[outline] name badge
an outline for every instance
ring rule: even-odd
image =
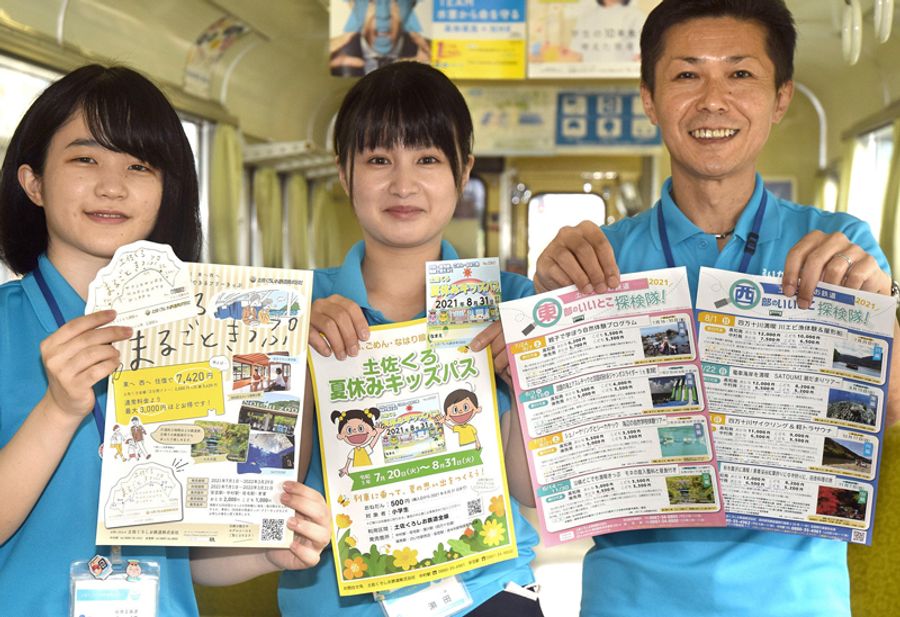
[[[134,560],[128,560],[114,564],[109,558],[98,556],[88,561],[76,561],[70,565],[70,615],[77,617],[120,617],[125,614],[131,617],[158,617],[159,571],[159,563]]]
[[[381,607],[385,617],[448,617],[472,605],[473,601],[464,584],[455,575],[435,582],[406,595],[399,595],[403,592],[376,593],[375,596]]]

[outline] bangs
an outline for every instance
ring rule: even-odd
[[[181,141],[185,139],[180,121],[158,90],[143,80],[98,80],[91,89],[84,93],[79,106],[88,129],[100,145],[112,151],[127,153],[165,172],[178,175],[185,163]]]
[[[348,172],[349,183],[352,194],[353,165],[355,154],[375,149],[416,148],[435,148],[441,151],[450,165],[456,184],[460,188],[473,145],[473,130],[471,117],[462,94],[444,74],[429,65],[411,61],[393,63],[367,74],[348,91],[337,114],[334,131],[334,146],[340,167]]]
[[[371,105],[361,113],[354,142],[354,153],[380,148],[391,149],[396,147],[417,148],[437,147],[448,157],[456,159],[458,155],[455,136],[451,121],[435,111],[429,111],[421,100],[402,99],[394,96],[384,105]]]

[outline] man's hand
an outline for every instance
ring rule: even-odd
[[[875,258],[858,245],[854,244],[840,231],[829,234],[816,230],[803,237],[789,252],[786,259],[782,283],[784,294],[788,296],[797,296],[798,306],[803,309],[808,308],[812,302],[814,290],[819,282],[841,285],[849,288],[890,295],[891,279],[889,275],[881,270]]]
[[[618,287],[620,274],[612,247],[604,234],[596,224],[590,221],[583,221],[574,227],[564,226],[538,258],[534,281],[535,289],[539,293],[574,284],[582,293],[601,292]]]

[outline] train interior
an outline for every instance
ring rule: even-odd
[[[329,0],[159,0],[0,0],[0,152],[4,149],[21,116],[35,96],[60,75],[87,62],[120,63],[138,69],[160,85],[181,115],[200,172],[205,261],[300,268],[330,267],[339,264],[348,248],[361,237],[351,206],[338,181],[330,140],[335,111],[354,79],[329,75]],[[800,203],[851,213],[868,222],[895,270],[900,267],[900,245],[896,242],[900,188],[900,16],[884,14],[894,3],[876,0],[786,0],[799,26],[795,95],[787,116],[774,130],[758,165],[769,188]],[[522,100],[555,100],[563,93],[591,93],[621,105],[639,106],[636,77],[604,79],[470,79],[457,81],[472,106],[476,127],[475,168],[446,236],[463,256],[500,256],[502,268],[531,275],[538,255],[561,226],[587,219],[603,224],[651,208],[669,171],[667,155],[660,143],[560,145],[508,134]],[[900,543],[900,433],[895,427],[886,437],[874,546],[849,546],[854,615],[891,615],[900,598],[900,573],[895,565]],[[586,540],[539,551],[535,567],[547,616],[577,615],[581,556],[591,545]],[[202,616],[278,615],[274,574],[231,588],[197,588]],[[233,28],[225,48],[210,54],[202,38],[224,28]],[[241,378],[254,389],[253,372],[258,367],[267,381],[270,359],[248,359]],[[14,276],[0,269],[0,282]]]

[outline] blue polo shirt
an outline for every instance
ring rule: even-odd
[[[72,561],[89,559],[97,553],[109,555],[109,547],[95,546],[100,479],[99,434],[92,415],[88,414],[77,430],[64,456],[39,500],[16,533],[0,546],[0,614],[12,616],[57,617],[69,614],[69,566]],[[13,281],[0,286],[0,448],[7,444],[45,393],[48,385],[39,350],[39,343],[57,329],[57,325],[33,275],[29,274],[19,281]],[[123,558],[157,561],[160,567],[159,617],[194,617],[198,615],[191,579],[188,548],[122,547]],[[69,320],[84,314],[85,303],[44,255],[38,265],[65,318]],[[106,396],[106,380],[94,387],[103,409]],[[37,450],[29,455],[35,459],[43,454]]]
[[[583,573],[582,617],[644,617],[655,615],[670,617],[783,617],[850,617],[850,596],[845,543],[802,536],[733,528],[637,530],[594,537],[595,544],[585,557]],[[664,184],[661,200],[650,210],[603,228],[614,250],[621,272],[626,273],[667,267],[659,234],[657,207],[662,209],[675,264],[687,268],[692,295],[695,302],[700,266],[738,271],[744,247],[765,188],[757,175],[755,191],[737,223],[733,236],[719,254],[715,237],[700,230],[678,208],[671,197],[671,179]],[[779,199],[770,193],[756,252],[749,263],[748,273],[781,276],[788,251],[809,231],[841,232],[876,258],[883,271],[890,269],[867,224],[845,213],[831,213]]]
[[[308,616],[313,617],[384,617],[379,604],[374,601],[372,593],[339,597],[332,551],[329,546],[323,553],[319,566],[312,569],[282,572],[279,588],[279,606],[284,617]],[[507,582],[513,581],[523,586],[535,581],[529,564],[534,556],[533,547],[540,541],[535,530],[521,515],[518,503],[510,497],[519,557],[459,574],[473,600],[473,605],[458,615],[463,615],[503,590]],[[353,301],[361,307],[369,325],[379,325],[392,323],[382,313],[370,305],[361,269],[366,246],[361,240],[350,249],[341,267],[317,270],[314,277],[313,300],[338,294]],[[501,278],[503,300],[516,299],[534,294],[532,283],[520,275],[503,272]],[[313,452],[305,483],[324,493],[319,443],[317,431],[313,431]],[[502,382],[498,382],[497,393],[498,405],[501,415],[510,409],[510,401],[508,393]],[[458,259],[456,251],[449,242],[443,240],[441,260]],[[425,317],[424,312],[417,317]]]

